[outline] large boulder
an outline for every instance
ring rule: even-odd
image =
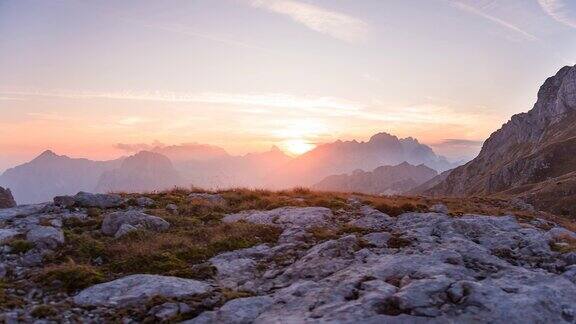
[[[228,223],[232,222],[243,221],[259,224],[273,225],[281,227],[285,229],[290,228],[308,228],[316,226],[326,226],[333,216],[333,215],[330,209],[322,207],[284,207],[266,211],[248,211],[227,215],[222,221]]]
[[[0,188],[0,208],[11,208],[16,206],[17,205],[10,190],[11,189],[5,189],[1,187]]]
[[[121,196],[116,194],[95,194],[84,192],[80,192],[74,196],[75,204],[80,207],[84,207],[88,208],[93,207],[105,209],[108,208],[115,208],[119,207],[123,204],[123,200]]]
[[[140,227],[154,231],[162,231],[167,230],[170,226],[170,224],[162,218],[146,214],[142,212],[134,210],[127,211],[121,211],[105,214],[101,229],[105,235],[114,236],[124,224],[130,225],[136,227]]]
[[[62,230],[54,227],[48,226],[36,226],[29,231],[26,236],[26,240],[27,240],[33,243],[38,247],[42,248],[53,249],[63,244],[65,240]]]
[[[165,276],[142,274],[137,274],[125,277],[109,282],[100,284],[87,288],[74,297],[74,301],[77,305],[84,306],[96,306],[117,307],[119,308],[132,306],[147,302],[154,297],[177,298],[185,298],[203,295],[212,291],[212,287],[208,284],[196,280]]]

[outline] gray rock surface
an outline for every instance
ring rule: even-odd
[[[350,235],[311,246],[285,243],[274,247],[265,245],[222,254],[210,260],[217,270],[217,283],[221,286],[251,291],[259,296],[229,302],[219,309],[203,313],[189,323],[397,323],[573,323],[576,319],[576,268],[568,264],[560,255],[549,248],[550,241],[559,235],[573,232],[558,228],[547,231],[526,224],[521,226],[513,216],[498,217],[475,215],[453,218],[441,213],[408,213],[386,221],[386,231],[369,233],[361,237],[370,244],[363,246],[355,235]],[[264,212],[237,216],[229,218],[283,226],[288,225]],[[234,313],[242,314],[235,318]]]
[[[152,199],[148,197],[140,197],[136,199],[136,201],[137,205],[141,207],[151,207],[155,206],[156,202]]]
[[[123,199],[119,195],[113,194],[95,194],[84,192],[80,192],[74,196],[75,203],[80,207],[94,207],[103,209],[120,207],[123,203]]]
[[[235,214],[227,215],[223,220],[223,222],[228,222],[245,221],[258,224],[274,225],[284,228],[282,229],[295,228],[308,228],[316,226],[326,226],[333,216],[330,209],[322,207],[305,207],[301,208],[297,207],[284,207],[266,211],[247,211]]]
[[[198,296],[208,293],[212,290],[211,286],[205,283],[194,280],[175,277],[139,274],[140,275],[132,275],[109,282],[96,285],[82,291],[74,297],[74,302],[79,305],[84,306],[96,306],[123,307],[143,303],[156,296],[170,298],[182,298]]]
[[[63,244],[65,240],[62,230],[54,227],[48,226],[38,226],[33,228],[28,232],[25,239],[35,244],[37,247],[49,249],[53,249]]]
[[[20,234],[18,230],[6,228],[4,229],[0,229],[0,244],[6,242],[19,235]]]
[[[112,236],[116,234],[124,224],[130,225],[135,227],[139,226],[146,229],[154,231],[163,231],[169,228],[170,224],[162,218],[146,214],[142,212],[134,210],[130,210],[126,211],[121,211],[105,214],[101,229],[104,234]]]

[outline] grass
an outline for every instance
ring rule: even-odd
[[[105,278],[103,274],[91,266],[83,264],[77,264],[73,261],[69,261],[69,262],[57,265],[52,265],[45,268],[35,277],[35,280],[47,287],[53,287],[60,288],[70,293],[83,289],[98,283],[103,282]]]
[[[16,254],[22,254],[27,252],[35,247],[34,243],[28,241],[23,239],[16,239],[11,241],[8,245],[12,248],[12,252]]]

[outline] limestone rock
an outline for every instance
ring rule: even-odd
[[[275,225],[284,228],[299,228],[299,229],[317,226],[326,226],[331,218],[333,217],[331,210],[323,207],[284,207],[266,211],[249,211],[228,215],[222,221],[227,223],[239,221],[245,221],[258,224]]]
[[[63,244],[65,240],[62,230],[54,227],[48,226],[38,226],[33,228],[28,232],[25,239],[35,244],[37,247],[49,249],[53,249]]]
[[[124,277],[110,282],[100,284],[87,288],[74,297],[74,302],[79,305],[84,306],[102,306],[122,308],[139,304],[144,303],[154,297],[179,298],[198,296],[209,293],[213,288],[209,285],[199,281],[175,277],[141,274]]]
[[[108,208],[114,208],[119,207],[123,204],[123,200],[120,195],[112,194],[95,194],[83,192],[80,192],[74,196],[75,202],[79,207],[87,207],[85,208],[93,207],[105,209]]]
[[[11,189],[5,189],[1,187],[0,188],[0,209],[5,208],[9,208],[16,207],[16,203],[10,190]]]
[[[169,228],[170,224],[163,219],[162,218],[146,214],[139,211],[132,210],[122,211],[105,214],[101,229],[104,234],[112,236],[118,232],[122,225],[140,226],[146,229],[154,231],[163,231]]]

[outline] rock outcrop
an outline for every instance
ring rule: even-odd
[[[0,187],[0,209],[5,208],[11,208],[16,206],[17,205],[14,199],[10,190],[6,188],[7,189]]]
[[[576,141],[576,129],[573,125],[576,121],[576,67],[567,67],[561,69],[555,76],[548,78],[539,90],[537,102],[529,112],[515,115],[502,128],[495,132],[486,140],[478,157],[466,164],[453,170],[443,181],[423,192],[430,195],[441,196],[445,195],[458,196],[495,194],[518,197],[537,207],[560,214],[576,216]]]

